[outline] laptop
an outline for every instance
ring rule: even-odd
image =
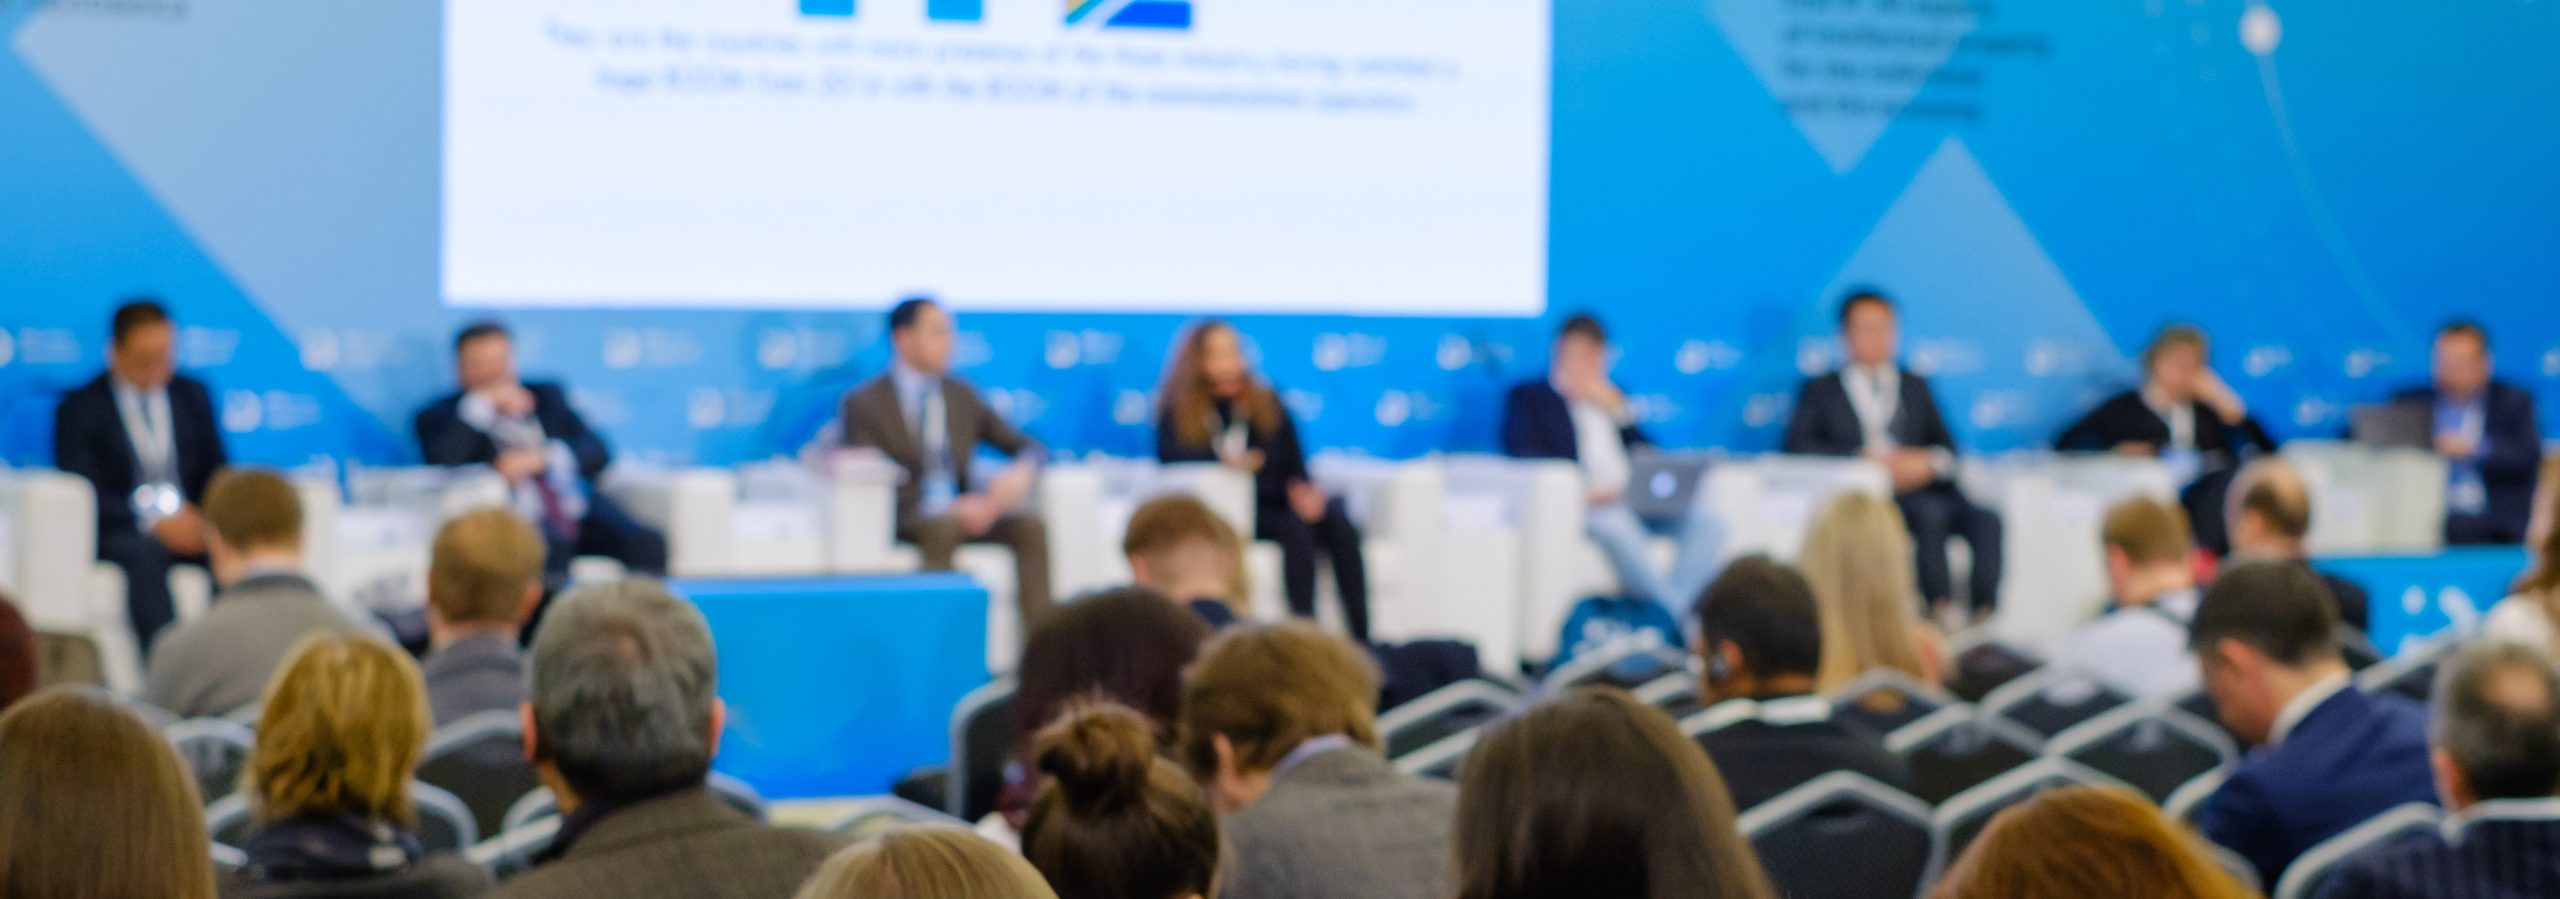
[[[2401,448],[2431,449],[2434,441],[2434,416],[2431,408],[2421,403],[2377,403],[2357,406],[2350,411],[2351,436],[2354,442],[2370,446]]]
[[[1705,485],[1706,474],[1711,462],[1705,454],[1648,452],[1635,454],[1630,460],[1630,475],[1624,502],[1638,517],[1655,522],[1676,522],[1684,519]]]

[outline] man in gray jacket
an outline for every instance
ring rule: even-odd
[[[181,717],[221,716],[258,702],[271,675],[299,639],[314,630],[375,632],[327,600],[302,569],[302,510],[293,485],[271,470],[234,468],[223,471],[208,486],[202,514],[213,577],[224,587],[217,602],[198,620],[163,634],[149,660],[145,695],[149,702]]]
[[[1206,786],[1222,813],[1233,852],[1221,899],[1436,899],[1446,894],[1449,843],[1457,799],[1454,786],[1401,774],[1383,757],[1375,720],[1378,674],[1362,649],[1307,622],[1233,627],[1212,644],[1186,677],[1179,738],[1185,761]]]

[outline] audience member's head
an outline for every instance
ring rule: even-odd
[[[1340,735],[1374,751],[1382,748],[1374,717],[1380,677],[1366,651],[1351,642],[1304,621],[1235,627],[1214,641],[1187,674],[1178,733],[1182,759],[1207,787],[1222,810],[1236,811],[1261,798],[1281,762],[1309,739]]]
[[[580,803],[635,801],[701,785],[707,778],[726,712],[716,693],[716,661],[711,634],[700,612],[654,580],[634,578],[572,590],[558,598],[535,638],[528,668],[528,744],[538,770],[568,811]]]
[[[177,333],[173,320],[165,307],[152,298],[137,298],[117,307],[111,319],[108,365],[117,380],[144,390],[154,390],[166,386],[175,376]]]
[[[2199,840],[2177,828],[2151,802],[2124,790],[2078,786],[2047,791],[1997,814],[1955,863],[1937,888],[1936,899],[2020,899],[2024,897],[2070,897],[2074,899],[2240,899],[2253,895],[2212,861]]]
[[[345,816],[406,825],[415,818],[409,788],[432,728],[420,672],[404,651],[369,635],[316,632],[297,643],[271,681],[263,697],[256,744],[246,771],[246,786],[261,819],[272,823],[307,815]]]
[[[2101,526],[2101,535],[2112,594],[2118,605],[2143,605],[2165,593],[2192,588],[2194,544],[2186,515],[2178,505],[2146,497],[2138,497],[2123,502],[2108,511]]]
[[[1608,334],[1598,318],[1588,313],[1577,313],[1566,318],[1559,327],[1551,352],[1550,367],[1557,380],[1572,383],[1586,383],[1597,380],[1605,380],[1608,367],[1610,346]]]
[[[1032,762],[1047,778],[1031,805],[1020,835],[1023,854],[1063,899],[1205,899],[1216,894],[1222,840],[1215,811],[1199,786],[1174,763],[1159,757],[1154,725],[1136,712],[1110,703],[1090,702],[1075,704],[1037,736]]]
[[[1823,632],[1821,687],[1831,689],[1873,668],[1891,668],[1922,679],[1928,677],[1919,656],[1916,620],[1918,605],[1913,544],[1898,509],[1888,500],[1861,493],[1847,493],[1832,500],[1819,512],[1805,539],[1798,565],[1818,601]]]
[[[428,618],[439,645],[470,632],[493,633],[512,638],[540,600],[547,547],[538,532],[508,509],[492,507],[472,511],[445,524],[434,540],[428,574]]]
[[[510,331],[500,322],[493,320],[480,320],[467,325],[457,333],[453,343],[457,381],[465,392],[518,383],[518,378]]]
[[[1495,727],[1473,748],[1463,767],[1455,836],[1455,865],[1459,899],[1524,899],[1528,897],[1585,896],[1618,899],[1716,899],[1772,897],[1773,889],[1738,829],[1728,790],[1708,756],[1665,714],[1614,688],[1583,688],[1540,704],[1513,721]]]
[[[1126,588],[1093,594],[1060,607],[1042,619],[1030,635],[1017,668],[1014,707],[1020,731],[1018,747],[1028,752],[1033,738],[1073,699],[1101,698],[1135,709],[1153,723],[1159,737],[1169,737],[1181,707],[1182,671],[1194,661],[1211,632],[1207,624],[1186,607],[1147,589]]]
[[[899,362],[918,373],[931,376],[947,375],[951,369],[956,330],[950,313],[932,298],[919,296],[904,299],[891,308],[887,322],[893,350]]]
[[[269,469],[233,467],[218,472],[206,490],[202,513],[208,536],[207,545],[215,579],[222,584],[233,584],[259,566],[298,567],[302,550],[303,512],[297,490],[281,475]]]
[[[1240,616],[1246,611],[1245,580],[1242,559],[1244,542],[1235,528],[1196,496],[1176,493],[1155,497],[1138,506],[1129,521],[1122,546],[1137,585],[1178,601],[1212,599],[1225,603]]]
[[[2143,354],[2146,386],[2166,394],[2168,399],[2181,402],[2192,401],[2200,391],[2208,366],[2208,343],[2205,333],[2194,325],[2178,323],[2163,327],[2155,336]]]
[[[914,826],[894,829],[838,852],[813,874],[794,899],[1057,899],[1057,895],[1024,858],[973,832],[949,826]]]
[[[42,653],[40,639],[13,601],[6,594],[0,594],[0,711],[4,711],[19,700],[32,693],[41,682]]]
[[[2434,689],[2431,733],[2433,764],[2440,797],[2447,807],[2458,811],[2487,800],[2547,799],[2560,792],[2560,673],[2555,673],[2551,658],[2538,649],[2517,643],[2493,641],[2468,645],[2444,663]]]
[[[1695,644],[1705,664],[1705,694],[1713,700],[1814,693],[1824,650],[1818,602],[1805,578],[1789,566],[1756,555],[1733,561],[1705,591],[1697,604],[1698,638]]]
[[[1898,352],[1899,337],[1897,308],[1893,300],[1875,289],[1859,288],[1846,293],[1837,310],[1842,342],[1852,364],[1864,367],[1891,365]]]
[[[2313,512],[2309,488],[2297,469],[2279,458],[2264,458],[2244,466],[2229,486],[2229,530],[2234,556],[2246,559],[2299,559],[2305,555],[2304,542],[2311,528]]]
[[[1276,394],[1255,375],[1240,332],[1228,321],[1212,318],[1192,323],[1178,339],[1158,391],[1163,414],[1179,440],[1188,445],[1210,445],[1219,401],[1234,403],[1236,413],[1254,429],[1267,434],[1277,430],[1283,412]]]
[[[2482,324],[2468,320],[2455,320],[2440,327],[2433,342],[2432,371],[2437,389],[2443,394],[2456,398],[2467,398],[2478,394],[2489,385],[2494,371],[2489,336]]]
[[[2224,723],[2249,744],[2265,745],[2284,706],[2319,681],[2347,673],[2338,642],[2339,616],[2327,589],[2306,566],[2283,562],[2250,562],[2224,571],[2202,598],[2189,632],[2189,648],[2199,661],[2202,682]]]
[[[215,896],[208,835],[194,778],[172,745],[140,717],[101,691],[58,687],[33,694],[0,716],[0,897],[150,897],[154,899],[211,899]]]

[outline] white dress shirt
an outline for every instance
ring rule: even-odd
[[[2161,594],[2146,605],[2121,607],[2079,628],[2071,636],[2061,657],[2115,690],[2137,700],[2178,696],[2198,686],[2198,668],[2188,649],[2187,622],[2191,622],[2199,601],[2199,592],[2192,588]]]
[[[1900,389],[1898,368],[1891,364],[1874,366],[1853,365],[1843,370],[1842,381],[1859,421],[1863,437],[1863,448],[1869,451],[1887,451],[1898,447],[1898,443],[1891,437],[1891,425],[1899,410]]]
[[[1594,491],[1623,492],[1631,475],[1631,465],[1622,434],[1625,422],[1597,404],[1571,398],[1568,403],[1576,440],[1577,461],[1589,489]]]

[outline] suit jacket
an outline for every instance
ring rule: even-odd
[[[2532,394],[2505,383],[2492,381],[2486,389],[2483,440],[2478,466],[2489,499],[2484,515],[2515,541],[2521,541],[2529,527],[2537,478],[2543,458],[2543,444]],[[2394,397],[2394,402],[2432,410],[2439,397],[2433,386],[2406,391]]]
[[[842,404],[841,421],[846,446],[878,448],[906,471],[909,476],[897,492],[897,520],[903,526],[919,516],[926,465],[922,441],[918,440],[893,377],[885,373],[848,394]],[[952,476],[964,493],[968,488],[973,455],[978,447],[986,444],[1014,457],[1040,454],[1041,446],[994,412],[969,382],[948,376],[941,378]]]
[[[446,466],[484,465],[494,463],[500,452],[492,437],[464,421],[459,410],[464,394],[456,392],[430,404],[417,413],[412,424],[426,464]],[[534,397],[534,417],[548,439],[562,441],[576,458],[580,476],[592,482],[611,462],[611,452],[599,434],[593,432],[571,406],[560,384],[527,382],[524,386]]]
[[[1264,454],[1263,466],[1254,473],[1259,509],[1268,514],[1287,509],[1289,484],[1310,480],[1305,454],[1294,419],[1283,404],[1279,409],[1276,426],[1268,431],[1247,425],[1247,449],[1260,451]],[[1173,426],[1170,409],[1159,408],[1155,424],[1158,461],[1165,463],[1220,461],[1213,442],[1189,443],[1182,440],[1178,428]],[[1242,414],[1222,404],[1221,417]]]
[[[606,815],[577,837],[560,856],[507,883],[491,895],[503,899],[788,899],[827,857],[850,842],[843,836],[812,830],[777,828],[755,821],[707,789],[693,789],[635,804]]]
[[[1505,454],[1515,458],[1579,461],[1578,433],[1573,422],[1569,402],[1546,378],[1517,384],[1508,394],[1502,426],[1502,443]],[[1630,424],[1620,430],[1620,439],[1627,448],[1651,445],[1651,439],[1639,428]]]
[[[249,576],[230,586],[201,619],[163,633],[149,657],[145,695],[150,703],[181,717],[220,716],[259,701],[268,681],[295,643],[314,630],[375,633],[332,605],[305,576],[273,573]]]
[[[2275,883],[2294,860],[2308,848],[2386,810],[2409,802],[2437,802],[2426,736],[2426,710],[2397,695],[2368,695],[2349,685],[2317,706],[2276,746],[2254,750],[2195,814],[2197,828],[2208,838],[2244,857],[2258,870],[2263,883]]]
[[[2484,803],[2466,813],[2469,820],[2451,831],[2452,839],[2425,838],[2362,853],[2335,871],[2317,896],[2321,899],[2539,899],[2560,894],[2560,809],[2552,808],[2552,800]]]
[[[525,698],[523,654],[514,641],[499,636],[471,635],[431,652],[420,667],[436,727],[442,727],[477,713],[492,711],[516,712]]]
[[[138,530],[138,522],[131,500],[141,480],[140,465],[116,402],[109,375],[102,375],[65,395],[56,410],[54,436],[55,467],[87,478],[96,492],[97,525],[100,538]],[[175,446],[178,487],[186,502],[200,504],[211,478],[228,460],[207,387],[201,382],[180,374],[166,387]]]
[[[1457,800],[1455,786],[1404,775],[1371,749],[1354,747],[1318,752],[1278,775],[1263,797],[1223,822],[1233,854],[1220,890],[1221,899],[1437,899],[1447,893],[1447,862]]]
[[[2106,400],[2055,438],[2055,449],[2063,451],[2107,452],[2122,444],[2140,442],[2165,450],[2172,436],[2169,423],[2148,405],[2139,390],[2128,390]],[[2190,401],[2195,449],[2206,458],[2206,470],[2232,466],[2245,450],[2272,454],[2278,447],[2252,416],[2235,425],[2224,423],[2219,413],[2201,401]]]
[[[1702,734],[1697,739],[1722,775],[1737,811],[1746,811],[1825,774],[1843,770],[1858,773],[1887,786],[1908,792],[1912,787],[1909,763],[1887,751],[1875,735],[1841,722],[1826,721],[1798,724],[1775,724],[1755,719],[1745,720]]]
[[[1840,371],[1808,380],[1801,389],[1784,438],[1783,451],[1793,454],[1855,456],[1864,449],[1864,432]],[[1902,447],[1956,451],[1955,440],[1940,411],[1927,379],[1903,369],[1899,375],[1899,403],[1887,432]]]

